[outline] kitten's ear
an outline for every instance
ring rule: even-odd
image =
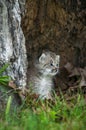
[[[56,55],[56,61],[60,62],[60,55]]]
[[[40,64],[41,63],[44,63],[46,55],[44,54],[46,53],[42,53],[42,54],[39,59]]]

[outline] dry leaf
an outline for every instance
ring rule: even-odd
[[[73,65],[72,64],[68,62],[64,67],[69,73],[71,73],[73,69]]]
[[[14,89],[14,91],[17,87],[15,83],[11,80],[11,82],[10,80],[8,85],[9,87]]]

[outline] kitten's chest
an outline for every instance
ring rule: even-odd
[[[51,78],[41,76],[41,77],[36,79],[35,82],[36,80],[35,85],[35,87],[40,91],[46,91],[44,92],[49,91],[50,91],[53,85],[52,80]]]
[[[51,96],[50,97],[51,93],[51,92],[53,88],[52,79],[51,78],[43,77],[41,76],[40,78],[36,78],[35,81],[35,85],[34,92],[35,92],[41,96],[39,97],[46,98],[50,98]]]
[[[40,77],[39,84],[41,87],[45,87],[52,86],[52,79],[50,78],[44,77]]]

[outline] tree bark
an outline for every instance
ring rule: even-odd
[[[80,67],[85,67],[86,65],[86,20],[86,1],[82,0],[26,0],[26,7],[25,5],[26,10],[25,14],[22,20],[22,26],[24,33],[26,41],[27,53],[29,65],[31,61],[31,65],[32,64],[32,60],[36,60],[34,59],[39,56],[43,49],[47,49],[55,52],[56,53],[61,55],[61,59],[60,66],[64,66],[67,62],[70,62],[75,65],[73,66]]]
[[[21,26],[21,17],[24,13],[24,10],[25,0],[19,0],[21,1],[15,0],[0,0],[0,66],[1,68],[4,64],[8,63],[10,64],[7,70],[6,74],[10,76],[11,76],[12,80],[14,80],[17,86],[23,87],[26,86],[26,78],[27,64],[26,51],[25,44],[25,40]]]

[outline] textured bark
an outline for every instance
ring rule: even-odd
[[[39,56],[43,49],[48,49],[57,53],[61,55],[61,62],[60,66],[62,66],[68,62],[70,62],[74,64],[75,66],[79,66],[83,67],[86,66],[86,21],[86,2],[82,0],[74,0],[76,1],[70,0],[59,0],[61,1],[55,0],[26,0],[26,11],[24,16],[22,20],[22,25],[26,40],[27,53],[29,65],[31,61],[31,65],[32,64],[32,60],[38,56]]]
[[[6,63],[10,63],[9,68],[8,66],[7,72],[6,74],[12,77],[12,78],[15,82],[17,85],[22,87],[26,85],[26,78],[27,64],[26,55],[25,40],[21,27],[21,16],[24,12],[24,6],[25,2],[24,0],[20,1],[16,0],[0,0],[0,67]]]

